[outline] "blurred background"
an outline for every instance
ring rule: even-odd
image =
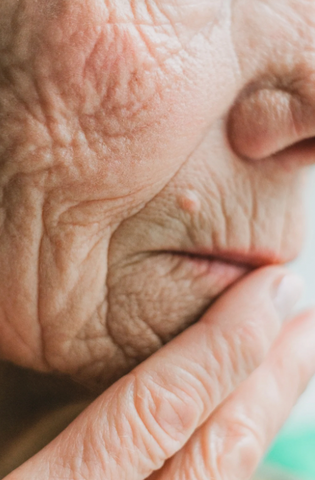
[[[301,307],[315,304],[315,168],[313,167],[310,171],[306,193],[306,204],[308,219],[308,230],[304,250],[299,259],[292,264],[290,266],[293,270],[303,275],[306,280],[306,289],[304,297],[301,303]]]
[[[271,448],[257,476],[257,480],[315,480],[315,377],[294,409],[290,418]],[[300,303],[299,308],[306,308],[315,304],[315,167],[310,172],[306,192],[306,204],[308,219],[308,230],[303,253],[297,261],[289,266],[292,270],[302,275],[306,281],[306,288],[304,296]]]

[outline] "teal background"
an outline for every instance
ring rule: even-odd
[[[294,426],[287,426],[279,436],[276,442],[271,449],[266,458],[266,463],[276,467],[281,467],[290,472],[297,475],[302,480],[311,480],[315,479],[315,425],[296,425]]]

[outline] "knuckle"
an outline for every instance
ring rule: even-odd
[[[212,404],[216,405],[224,398],[242,381],[258,367],[265,355],[267,349],[259,337],[259,332],[255,331],[255,326],[242,325],[242,327],[235,328],[232,332],[220,332],[216,337],[216,345],[210,345],[209,351],[213,352],[210,361],[212,362],[210,388],[207,389],[212,392]],[[206,370],[209,370],[209,365]]]
[[[239,442],[241,442],[244,440],[249,444],[251,449],[256,451],[257,449],[261,450],[262,444],[263,442],[261,436],[257,430],[253,422],[246,421],[243,419],[238,421],[236,420],[230,425],[229,430],[230,435],[234,438]]]
[[[240,477],[241,478],[249,478],[256,468],[261,458],[264,451],[264,439],[257,429],[256,425],[244,416],[239,417],[241,418],[235,418],[226,422],[225,443],[224,441],[223,452],[224,461],[218,462],[220,465],[221,477],[226,479],[226,471],[230,471],[231,466]]]
[[[170,457],[184,445],[197,426],[200,418],[200,406],[194,397],[190,394],[188,390],[172,385],[168,385],[164,381],[145,375],[141,380],[137,380],[135,386],[135,396],[134,401],[138,417],[145,430],[150,437],[160,448],[163,452],[164,457]]]
[[[253,321],[252,322],[248,322],[239,329],[238,336],[238,345],[240,349],[244,362],[242,363],[248,368],[249,372],[253,371],[262,362],[266,355],[271,345],[271,340],[266,333],[263,326]]]

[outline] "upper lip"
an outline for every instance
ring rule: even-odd
[[[230,251],[217,251],[200,248],[201,249],[175,250],[166,250],[160,253],[167,253],[177,255],[187,256],[210,260],[214,260],[250,268],[257,268],[269,265],[283,264],[293,260],[293,258],[282,255],[272,251]]]

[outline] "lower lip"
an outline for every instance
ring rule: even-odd
[[[211,287],[212,292],[214,295],[218,295],[232,284],[248,273],[253,270],[253,268],[242,264],[232,263],[219,259],[208,257],[204,257],[186,254],[177,254],[173,254],[179,257],[180,267],[192,278],[207,288]]]

